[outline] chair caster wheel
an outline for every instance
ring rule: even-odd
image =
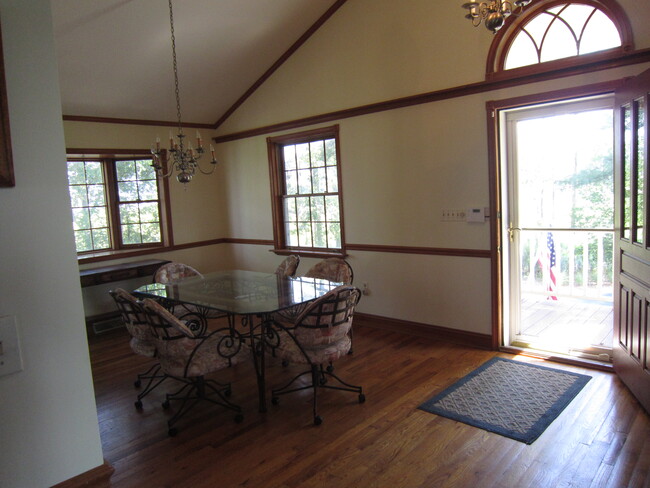
[[[358,398],[359,403],[364,403],[366,400],[365,394],[361,393]]]
[[[142,410],[143,406],[142,402],[139,400],[135,402],[134,401],[134,405],[137,410]]]
[[[228,388],[224,390],[224,396],[229,397],[232,395],[232,389],[230,388]]]
[[[135,388],[139,388],[141,386],[141,382],[139,379],[134,382],[134,386]]]
[[[322,424],[323,420],[324,419],[320,416],[315,416],[314,419],[314,425],[316,425],[317,426]]]
[[[271,403],[274,405],[278,405],[279,403],[279,398],[277,396],[273,396],[271,399]]]
[[[243,414],[239,413],[234,418],[235,423],[239,424],[239,423],[243,422],[244,418]]]
[[[178,431],[176,428],[170,428],[168,431],[168,436],[171,437],[175,437],[177,435]]]
[[[326,367],[326,370],[328,373],[332,373],[334,369],[332,365],[330,365]]]
[[[166,410],[170,408],[170,402],[167,400],[162,403],[162,408]]]

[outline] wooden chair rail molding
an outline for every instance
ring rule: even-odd
[[[491,251],[489,250],[454,248],[421,247],[405,246],[375,245],[367,244],[347,244],[346,249],[365,252],[380,252],[389,253],[412,254],[437,255],[468,257],[491,258]]]
[[[273,248],[274,244],[273,240],[262,239],[220,238],[210,240],[179,244],[171,246],[103,254],[84,256],[79,256],[79,264],[83,264],[106,261],[118,260],[123,258],[158,254],[193,248],[224,244],[262,245]],[[433,255],[465,257],[484,258],[491,258],[491,250],[452,248],[402,246],[367,244],[346,244],[346,251],[395,253],[406,254]]]
[[[624,54],[615,59],[598,60],[591,63],[576,65],[567,65],[555,70],[535,73],[524,72],[515,76],[504,74],[497,79],[490,79],[474,83],[399,98],[302,118],[217,136],[212,139],[216,143],[227,142],[292,129],[354,117],[411,106],[467,96],[517,86],[595,72],[625,66],[650,62],[650,49],[643,49]]]
[[[516,76],[500,75],[495,79],[490,79],[464,85],[393,99],[292,120],[214,137],[213,142],[218,143],[225,142],[328,122],[384,111],[460,97],[516,86],[583,74],[630,65],[650,62],[650,49],[642,49],[626,53],[615,59],[598,60],[584,65],[569,65],[550,71],[535,73],[521,73]],[[130,119],[70,115],[63,115],[63,121],[77,121],[95,123],[159,126],[173,126],[176,122],[166,121]],[[193,123],[184,123],[185,127],[196,128],[217,129],[217,124]],[[217,122],[220,125],[226,120],[222,118]]]

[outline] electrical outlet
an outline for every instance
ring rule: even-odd
[[[22,360],[18,336],[16,316],[5,316],[0,318],[0,376],[2,376],[21,371],[23,370]]]
[[[366,282],[365,281],[362,285],[362,294],[365,295],[370,295],[370,291],[368,287],[368,283]]]

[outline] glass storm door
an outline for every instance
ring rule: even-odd
[[[532,106],[506,111],[501,115],[505,134],[502,174],[508,181],[504,182],[503,221],[504,248],[507,258],[504,271],[504,304],[505,344],[604,361],[611,359],[613,324],[613,300],[612,296],[614,229],[613,141],[613,96],[601,97]]]

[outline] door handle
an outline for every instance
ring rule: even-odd
[[[512,223],[511,222],[507,230],[510,242],[513,242],[514,238],[514,235],[515,231],[521,231],[522,229],[518,227],[513,227]]]

